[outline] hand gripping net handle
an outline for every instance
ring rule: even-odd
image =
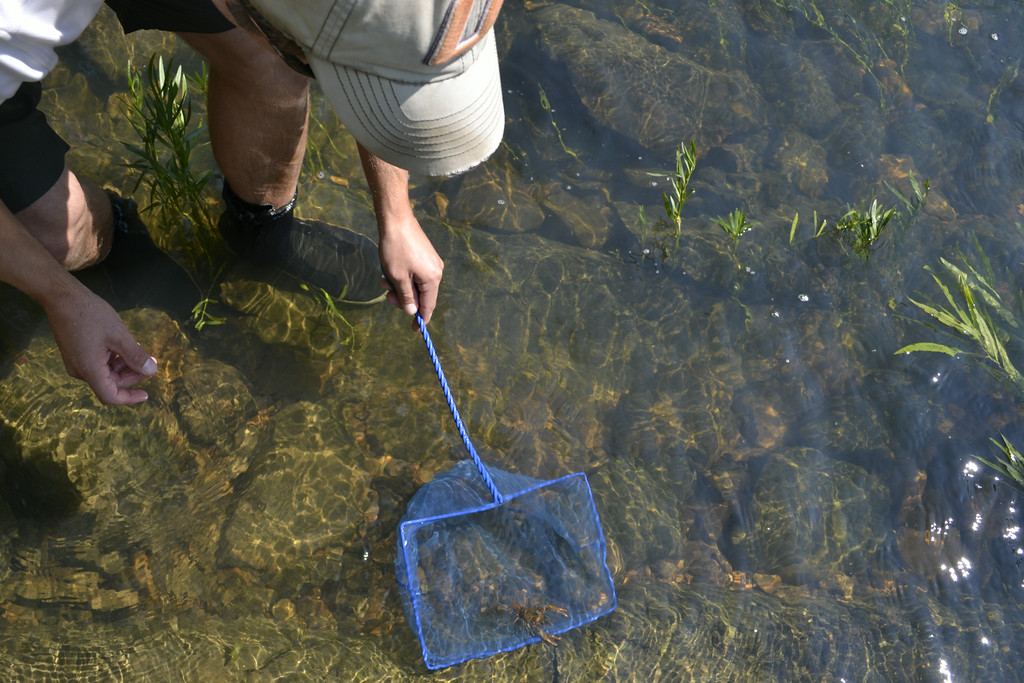
[[[430,358],[456,426],[465,446],[492,496],[495,502],[499,504],[503,503],[505,499],[498,490],[494,482],[473,446],[463,423],[448,385],[438,357],[436,353],[425,323],[417,311],[415,318],[418,324]]]

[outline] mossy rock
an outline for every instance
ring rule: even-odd
[[[775,161],[788,182],[796,185],[799,190],[809,197],[816,199],[821,198],[827,189],[828,179],[827,155],[823,146],[812,138],[799,132],[792,132],[785,136],[775,154]]]

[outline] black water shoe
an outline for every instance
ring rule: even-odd
[[[384,300],[387,292],[379,285],[382,276],[377,245],[369,238],[349,230],[313,220],[300,219],[294,216],[294,199],[278,210],[270,205],[255,205],[240,199],[225,182],[223,192],[226,209],[218,223],[220,233],[234,253],[261,268],[273,268],[315,288],[324,290],[337,301],[350,304],[373,304]]]
[[[114,219],[113,241],[110,251],[101,263],[74,273],[83,283],[117,308],[151,307],[162,309],[178,319],[187,319],[191,314],[192,308],[201,297],[200,291],[186,270],[156,245],[138,214],[137,206],[133,200],[108,192]]]

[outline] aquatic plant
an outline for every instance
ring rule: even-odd
[[[986,121],[989,125],[994,123],[993,105],[1000,94],[1016,81],[1019,74],[1021,60],[1018,58],[1014,63],[1007,66],[996,85],[988,96]]]
[[[640,242],[643,246],[647,243],[649,226],[646,214],[646,208],[642,205],[637,205],[637,221],[640,231]]]
[[[746,217],[745,212],[739,209],[735,209],[728,216],[724,217],[715,218],[714,222],[732,239],[734,246],[737,244],[740,236],[759,224],[756,222],[748,221]]]
[[[314,288],[303,282],[299,287],[307,292],[323,306],[325,313],[331,321],[342,345],[351,347],[354,342],[355,330],[353,326],[338,309],[335,298],[323,288]],[[344,290],[338,298],[344,298]]]
[[[889,182],[885,182],[885,186],[902,204],[903,209],[899,210],[895,207],[883,208],[872,195],[870,205],[862,204],[860,209],[849,207],[847,212],[831,228],[825,218],[820,219],[816,210],[813,217],[813,238],[818,238],[826,234],[836,234],[844,237],[853,250],[866,258],[891,222],[896,225],[898,236],[902,237],[914,223],[926,203],[931,183],[927,178],[922,185],[911,171],[908,175],[912,190],[912,196],[908,196]],[[794,216],[790,229],[789,239],[790,245],[796,241],[799,222],[799,211]]]
[[[200,120],[194,120],[188,82],[180,65],[175,69],[170,60],[166,66],[162,57],[152,56],[146,70],[146,82],[129,61],[127,70],[128,90],[125,100],[127,117],[139,139],[139,144],[121,143],[137,158],[127,166],[139,174],[133,193],[142,185],[148,192],[149,201],[140,211],[154,215],[160,231],[186,261],[187,270],[200,288],[211,292],[225,262],[222,246],[217,233],[208,192],[215,174],[208,168],[199,168],[197,152],[208,143],[205,124]],[[192,311],[197,329],[223,321],[209,313],[208,306],[216,302],[207,295]],[[206,89],[206,70],[193,76],[193,84],[203,93]]]
[[[688,146],[681,142],[675,149],[675,171],[667,177],[671,192],[663,192],[663,199],[666,213],[670,222],[674,227],[677,248],[681,233],[682,213],[686,200],[692,195],[693,190],[689,188],[689,183],[697,161],[695,142],[691,140]],[[648,173],[655,177],[662,177],[662,173]]]
[[[953,43],[953,35],[958,29],[962,25],[963,13],[956,0],[947,0],[943,9],[943,19],[946,26],[947,41],[951,46]]]
[[[860,209],[850,208],[838,221],[833,230],[844,237],[853,250],[860,255],[866,258],[880,238],[888,225],[896,213],[896,208],[882,208],[873,196],[869,206],[862,205]]]
[[[546,94],[542,87],[538,86],[540,101],[542,107],[549,115],[551,123],[560,144],[564,152],[579,161],[578,155],[568,147],[563,138],[561,130],[554,117],[554,111]]]
[[[977,356],[985,359],[1000,372],[1019,390],[1024,391],[1024,379],[1007,352],[1006,341],[1010,337],[994,321],[991,315],[979,299],[988,302],[999,315],[1004,324],[1020,330],[1021,326],[1017,316],[1005,305],[990,279],[965,261],[965,268],[960,268],[945,259],[940,260],[948,275],[954,279],[953,287],[959,293],[959,299],[938,274],[926,267],[946,300],[946,304],[933,304],[910,299],[913,304],[933,318],[937,322],[971,341],[980,352],[971,353],[960,348],[933,342],[914,343],[901,348],[895,353],[906,353],[918,351],[937,352],[953,356]]]
[[[926,203],[930,188],[930,179],[925,179],[923,186],[919,183],[912,170],[907,175],[913,191],[913,197],[908,197],[892,184],[886,181],[885,185],[900,201],[903,205],[906,213],[901,212],[898,216],[899,233],[901,237],[913,224]]]
[[[812,237],[817,238],[826,232],[827,222],[824,218],[819,223],[817,211],[814,211],[813,218],[814,232]],[[799,221],[799,211],[794,216],[793,220],[791,224],[789,239],[789,243],[793,244],[796,238],[796,234]]]
[[[996,277],[989,261],[976,240],[975,245],[980,265],[975,267],[961,254],[962,267],[940,258],[945,278],[954,280],[952,286],[946,284],[940,275],[927,268],[945,298],[946,304],[927,303],[911,299],[912,303],[940,324],[972,342],[977,351],[969,352],[957,347],[934,342],[920,342],[907,345],[897,350],[897,354],[924,351],[942,353],[952,356],[963,356],[981,359],[987,369],[997,376],[1005,378],[1018,391],[1024,394],[1024,378],[1012,360],[1007,348],[1007,344],[1019,345],[1024,339],[1024,292],[1016,289],[1016,300],[1007,305],[996,286]],[[1002,456],[992,461],[975,456],[980,461],[1004,476],[1024,490],[1024,462],[1019,451],[1001,434],[1000,441],[992,440],[1000,449]]]
[[[333,159],[345,159],[348,155],[338,147],[328,129],[314,112],[310,111],[308,118],[308,131],[305,154],[303,160],[302,171],[308,177],[320,180],[328,176],[328,169],[325,160],[325,151]],[[327,149],[321,149],[325,144]],[[318,141],[322,137],[323,142]]]
[[[1000,435],[1000,440],[990,439],[1000,450],[1002,457],[992,461],[977,456],[973,456],[978,460],[1000,474],[1006,477],[1020,489],[1024,491],[1024,458],[1016,447],[1007,440],[1005,436]]]
[[[659,220],[654,223],[655,231],[654,248],[660,250],[662,257],[667,259],[671,252],[670,246],[665,240],[666,232],[678,250],[682,231],[682,212],[686,201],[693,193],[689,185],[697,160],[695,142],[691,140],[688,146],[682,143],[675,148],[675,170],[667,176],[661,172],[648,172],[647,175],[657,178],[667,178],[670,188],[662,194],[667,220]],[[651,226],[644,206],[638,205],[636,209],[640,243],[645,256],[648,252],[648,238]]]
[[[213,305],[218,304],[217,300],[213,299],[209,296],[207,296],[195,304],[191,311],[193,322],[195,329],[201,331],[205,325],[217,325],[222,324],[226,320],[221,317],[213,315],[209,308]]]
[[[738,268],[743,267],[737,255],[738,241],[739,237],[760,223],[752,221],[748,221],[745,212],[739,209],[734,209],[731,213],[724,217],[713,218],[713,222],[720,227],[732,239],[731,252],[732,258]]]
[[[809,23],[828,35],[830,39],[863,68],[879,86],[880,105],[885,106],[887,92],[897,87],[900,79],[908,62],[915,43],[910,17],[914,8],[912,0],[886,0],[871,3],[849,2],[820,3],[813,0],[756,0],[752,7],[769,25],[773,20],[784,26],[792,23],[792,15],[798,13]]]
[[[895,208],[882,208],[873,196],[869,206],[862,204],[860,209],[849,207],[847,212],[833,226],[829,226],[827,219],[820,220],[815,210],[813,221],[814,231],[812,237],[818,238],[826,234],[833,234],[843,237],[855,252],[867,258],[875,245],[893,218],[899,215]],[[790,244],[794,243],[799,222],[799,213],[795,213],[791,226],[789,237]]]

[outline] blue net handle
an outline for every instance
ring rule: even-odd
[[[498,490],[496,485],[473,446],[463,423],[448,385],[438,357],[436,353],[425,323],[417,311],[415,318],[418,325],[450,411],[463,442],[493,498],[496,503],[501,504],[505,500]]]

